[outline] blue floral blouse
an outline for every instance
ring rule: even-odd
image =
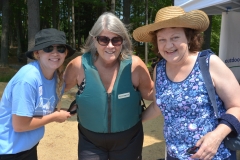
[[[174,82],[168,79],[166,72],[166,60],[162,59],[157,65],[156,72],[156,80],[155,84],[156,90],[156,102],[162,113],[164,117],[164,136],[166,141],[167,151],[170,156],[177,158],[181,160],[190,160],[191,155],[186,152],[187,148],[194,146],[197,141],[203,136],[217,127],[218,121],[214,114],[214,111],[209,98],[202,75],[200,69],[199,64],[197,59],[192,70],[185,80],[178,82]],[[222,160],[228,158],[230,154],[229,150],[222,143],[219,148],[213,160]],[[224,105],[222,101],[216,93],[216,98],[217,102],[219,115],[221,115],[226,112]],[[205,60],[208,65],[208,62],[210,57]]]

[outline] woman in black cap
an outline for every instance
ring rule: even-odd
[[[71,117],[70,113],[59,108],[55,111],[57,105],[61,98],[63,82],[62,74],[63,70],[62,66],[65,58],[69,57],[76,51],[66,44],[66,38],[64,32],[51,28],[47,29],[44,29],[38,32],[35,36],[35,45],[30,51],[26,52],[26,56],[34,61],[22,67],[8,83],[4,91],[0,104],[0,159],[9,160],[37,160],[37,146],[44,134],[44,125],[53,122],[64,122],[67,118]]]

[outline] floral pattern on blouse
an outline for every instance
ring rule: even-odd
[[[166,74],[166,62],[163,58],[157,65],[156,72],[156,80],[155,84],[156,90],[156,102],[162,113],[164,117],[164,137],[165,137],[168,154],[173,157],[177,158],[181,160],[191,160],[191,156],[185,151],[190,147],[194,146],[197,141],[203,136],[217,127],[218,121],[214,114],[214,111],[210,101],[200,69],[199,64],[197,59],[192,70],[185,80],[178,82],[174,82],[169,79]],[[228,158],[230,155],[229,151],[222,142],[213,160],[222,160]],[[223,103],[219,96],[215,93],[216,97],[219,115],[222,115],[226,111],[224,107]],[[209,56],[206,60],[207,65],[208,64]]]

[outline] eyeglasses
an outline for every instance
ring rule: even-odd
[[[107,46],[111,40],[111,42],[113,46],[120,46],[123,42],[123,38],[119,36],[118,37],[114,37],[111,39],[109,37],[103,36],[99,36],[95,37],[100,45],[105,46]]]
[[[65,45],[61,45],[55,46],[49,45],[51,46],[46,47],[42,49],[44,52],[49,53],[53,51],[56,46],[58,52],[61,53],[65,53],[66,49],[66,46]]]

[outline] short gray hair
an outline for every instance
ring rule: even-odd
[[[94,38],[99,35],[105,29],[122,37],[123,39],[123,41],[121,53],[122,57],[121,58],[125,59],[132,55],[132,44],[131,37],[126,26],[124,24],[119,18],[112,13],[110,12],[105,12],[99,17],[93,26],[89,33],[89,35],[84,46],[81,49],[81,53],[85,53],[90,52],[94,58],[96,54],[96,47],[95,47],[93,38]]]

